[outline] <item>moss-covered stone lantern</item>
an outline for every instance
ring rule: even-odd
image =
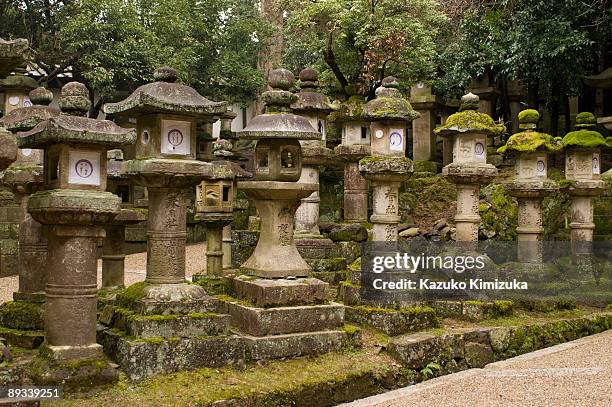
[[[565,152],[565,173],[566,179],[572,181],[568,186],[568,191],[572,197],[570,226],[573,251],[578,254],[590,251],[590,243],[593,239],[593,233],[595,226],[593,222],[593,200],[603,192],[606,187],[605,181],[601,180],[601,149],[612,148],[600,132],[595,131],[597,122],[595,116],[589,112],[581,112],[576,117],[575,130],[565,135],[562,141]]]
[[[448,117],[444,125],[436,128],[434,132],[438,135],[451,140],[453,147],[453,162],[443,168],[443,175],[456,184],[458,197],[455,219],[457,232],[457,241],[468,242],[478,241],[478,234],[480,222],[479,207],[479,196],[480,186],[488,184],[497,174],[497,169],[492,165],[487,163],[487,137],[497,136],[506,130],[504,125],[495,123],[489,115],[477,111],[479,104],[479,97],[470,93],[462,97],[460,111]]]
[[[173,68],[161,67],[154,72],[155,81],[137,88],[129,97],[121,102],[106,104],[103,109],[106,113],[137,118],[136,158],[124,163],[124,171],[136,183],[147,187],[149,211],[147,237],[147,270],[145,299],[162,302],[204,298],[205,293],[200,287],[188,284],[185,280],[186,206],[186,190],[204,180],[223,179],[231,176],[231,169],[220,163],[212,164],[196,160],[196,125],[202,121],[213,121],[215,117],[227,110],[226,102],[212,102],[199,94],[195,89],[177,82],[177,73]]]
[[[543,230],[541,208],[541,202],[544,197],[558,190],[558,185],[553,181],[547,178],[548,170],[548,155],[561,149],[560,139],[555,139],[550,135],[537,131],[537,124],[541,115],[535,110],[529,109],[519,112],[519,127],[522,131],[511,136],[505,146],[499,147],[498,152],[516,158],[515,171],[516,175],[514,181],[506,185],[507,191],[518,199],[518,253],[519,261],[526,263],[542,263],[542,245],[535,243],[541,240]]]
[[[55,360],[96,359],[102,356],[101,347],[96,341],[97,244],[100,238],[104,237],[104,226],[110,223],[119,212],[121,199],[106,191],[106,151],[110,149],[135,142],[135,131],[122,128],[109,121],[92,119],[66,114],[61,114],[42,122],[31,130],[19,134],[19,147],[45,149],[44,162],[45,186],[47,190],[32,194],[28,202],[28,210],[35,220],[46,226],[48,239],[47,272],[45,318],[45,343],[42,349]],[[83,84],[71,81],[62,88],[59,104],[63,113],[70,112],[84,116],[89,108],[89,92]]]
[[[326,117],[332,111],[332,107],[327,97],[317,91],[318,85],[318,72],[311,68],[306,68],[299,73],[301,89],[297,96],[297,101],[291,105],[294,113],[307,119],[310,123],[322,136],[321,140],[307,140],[302,142],[303,165],[300,182],[315,184],[319,184],[319,166],[326,163],[333,155],[332,150],[326,148]],[[307,197],[302,199],[299,207],[296,212],[295,233],[298,246],[304,245],[308,246],[325,244],[331,245],[331,241],[323,238],[319,230],[319,211],[320,197],[318,189]],[[312,239],[318,240],[313,243]]]
[[[4,78],[10,74],[15,68],[22,65],[27,59],[27,55],[29,47],[29,42],[25,39],[5,40],[0,38],[0,78]]]
[[[368,181],[359,173],[359,160],[366,156],[370,155],[370,123],[364,114],[365,99],[364,95],[353,94],[328,116],[328,121],[340,124],[342,128],[342,135],[341,144],[334,148],[334,153],[336,157],[344,162],[344,193],[343,218],[345,222],[354,223],[368,223]]]
[[[370,219],[373,226],[373,241],[381,241],[394,242],[398,240],[399,208],[399,187],[401,182],[409,178],[413,171],[412,161],[405,157],[406,124],[420,116],[412,108],[408,100],[404,98],[398,89],[398,83],[394,77],[386,77],[376,92],[376,98],[368,102],[364,107],[364,116],[371,121],[371,156],[366,156],[359,161],[359,170],[362,176],[370,181],[373,187],[373,213]]]

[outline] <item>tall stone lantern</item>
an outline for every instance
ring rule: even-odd
[[[326,119],[328,114],[332,111],[332,107],[327,97],[317,91],[318,83],[318,74],[313,68],[306,68],[299,73],[301,89],[297,95],[297,101],[290,106],[295,113],[307,119],[310,123],[322,136],[322,140],[308,140],[302,141],[303,166],[300,181],[306,183],[319,184],[319,166],[325,164],[332,156],[333,152],[325,146],[327,124]],[[310,239],[324,239],[319,230],[319,212],[320,196],[318,190],[301,200],[301,204],[296,212],[295,234],[299,244],[310,246]]]
[[[71,81],[62,88],[59,104],[63,113],[42,122],[28,132],[19,133],[19,147],[24,148],[35,148],[44,149],[44,174],[46,191],[37,192],[31,195],[28,202],[28,210],[35,220],[46,226],[48,243],[45,319],[45,343],[42,350],[55,360],[95,359],[102,356],[101,346],[96,343],[97,241],[105,235],[104,226],[110,223],[120,210],[120,198],[106,191],[106,150],[135,142],[135,131],[122,128],[109,121],[83,118],[90,106],[89,93],[83,84]]]
[[[147,274],[143,300],[164,303],[171,301],[201,300],[206,295],[202,288],[187,283],[185,279],[186,211],[186,196],[187,188],[193,187],[203,180],[211,180],[231,178],[231,170],[225,165],[218,163],[213,164],[196,160],[196,126],[199,121],[212,122],[214,117],[228,110],[225,102],[212,102],[199,94],[192,88],[177,82],[177,71],[169,67],[160,67],[154,73],[155,82],[138,87],[127,99],[120,102],[106,104],[103,109],[107,113],[137,118],[136,158],[124,163],[124,172],[136,183],[147,187],[149,211],[147,237]]]
[[[314,278],[307,278],[310,268],[300,255],[293,240],[294,215],[301,199],[310,195],[319,188],[316,183],[297,182],[300,178],[303,158],[300,140],[318,140],[322,136],[305,118],[291,113],[291,104],[296,102],[296,96],[289,91],[294,82],[293,73],[284,69],[276,69],[269,74],[268,82],[272,90],[264,93],[262,97],[266,107],[266,112],[252,119],[246,128],[237,135],[242,138],[257,140],[256,148],[254,181],[238,181],[238,188],[253,200],[261,216],[261,232],[256,248],[251,256],[239,269],[244,274],[231,280],[237,296],[249,302],[229,300],[226,304],[234,324],[243,331],[253,336],[247,338],[247,344],[255,345],[250,354],[257,359],[263,350],[273,358],[277,358],[327,352],[340,348],[345,333],[337,329],[344,321],[344,308],[341,304],[325,303],[328,284]]]
[[[368,102],[364,108],[364,116],[372,121],[371,128],[371,155],[359,160],[359,170],[363,177],[369,180],[373,187],[373,212],[371,219],[373,226],[373,241],[380,241],[394,242],[398,240],[399,209],[399,189],[401,182],[409,178],[413,170],[412,161],[405,157],[406,137],[406,127],[407,123],[419,117],[419,113],[415,112],[408,101],[398,89],[398,83],[394,77],[386,77],[376,92],[376,98]]]
[[[13,309],[21,318],[16,315],[9,319],[0,322],[5,327],[22,331],[43,331],[42,319],[32,318],[32,310],[37,308],[41,316],[45,297],[44,292],[46,281],[47,240],[44,235],[42,225],[33,219],[27,210],[28,196],[44,187],[43,166],[43,150],[19,149],[16,162],[4,171],[2,178],[2,184],[7,186],[11,189],[20,208],[19,220],[19,249],[17,265],[19,278],[18,291],[13,293],[13,300],[28,305],[24,308],[17,307]],[[0,120],[0,125],[4,125],[13,133],[32,130],[39,123],[61,114],[59,110],[48,106],[52,100],[53,96],[51,92],[43,88],[38,88],[30,92],[29,96],[33,106],[14,109]],[[29,333],[20,334],[14,333],[19,339],[12,336],[7,338],[9,342],[18,343],[23,347],[34,347],[42,342],[42,335],[38,337]],[[13,322],[29,320],[25,326]],[[25,308],[29,311],[29,315],[24,315]]]
[[[566,179],[573,181],[568,187],[568,191],[572,198],[571,211],[571,233],[572,249],[575,254],[588,254],[590,250],[590,243],[593,239],[593,233],[595,226],[593,222],[593,200],[603,192],[606,187],[605,181],[601,180],[601,149],[610,148],[602,134],[594,130],[597,124],[595,116],[589,112],[581,112],[576,117],[575,130],[565,135],[562,141],[566,153],[565,170]]]
[[[370,123],[364,114],[365,96],[354,94],[341,104],[338,109],[329,115],[329,121],[342,124],[342,135],[341,144],[334,148],[335,157],[344,162],[344,221],[350,223],[368,223],[368,181],[359,173],[359,160],[366,156],[370,155]]]
[[[462,97],[460,111],[448,117],[444,125],[439,127],[434,130],[437,135],[449,139],[453,146],[453,162],[444,167],[442,173],[457,186],[457,205],[455,218],[457,233],[457,241],[468,242],[477,242],[480,222],[479,207],[479,193],[481,185],[487,185],[497,174],[496,167],[487,163],[487,137],[497,136],[506,130],[503,124],[496,124],[488,114],[478,112],[479,97],[470,93]]]
[[[511,136],[505,145],[499,148],[497,152],[516,157],[515,172],[516,176],[514,181],[506,185],[507,192],[518,199],[518,257],[520,262],[537,264],[542,262],[542,248],[539,243],[543,230],[541,210],[542,199],[558,190],[558,185],[553,181],[547,178],[548,166],[548,154],[561,150],[560,140],[554,138],[550,135],[536,131],[540,116],[536,110],[528,109],[519,113],[519,127],[522,131]]]

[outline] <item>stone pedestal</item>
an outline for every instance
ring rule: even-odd
[[[125,232],[126,226],[139,223],[145,221],[146,217],[143,211],[134,210],[134,209],[123,208],[115,218],[112,224],[106,227],[106,237],[103,244],[102,265],[102,288],[109,289],[116,289],[124,286],[125,282]]]
[[[542,221],[541,204],[543,198],[555,192],[558,188],[554,182],[548,180],[542,181],[530,181],[518,180],[506,186],[510,195],[515,196],[518,202],[518,225],[517,229],[518,261],[524,263],[542,264],[542,255],[541,236],[544,230]]]
[[[575,254],[588,254],[592,253],[591,244],[593,240],[595,225],[593,221],[594,208],[593,203],[594,199],[600,195],[606,188],[605,181],[599,180],[578,180],[567,189],[572,198],[570,213],[571,213],[571,221],[570,226],[571,232],[572,252]]]
[[[480,220],[479,209],[479,199],[480,187],[489,183],[497,174],[497,169],[492,165],[484,163],[470,163],[458,164],[452,163],[443,168],[443,175],[456,184],[457,190],[457,208],[455,218],[456,225],[457,241],[466,242],[474,242],[478,240]]]
[[[436,136],[433,131],[436,126],[436,115],[439,104],[436,96],[431,93],[431,88],[421,83],[412,86],[410,101],[414,110],[421,115],[412,121],[413,130],[412,134],[413,142],[413,159],[415,166],[421,165],[417,162],[424,162],[435,163],[436,153]]]
[[[345,162],[344,173],[344,221],[348,223],[364,223],[368,222],[368,193],[369,185],[367,180],[363,177],[359,171],[359,161],[364,157],[369,155],[371,150],[369,145],[355,144],[357,145],[344,145],[340,144],[334,149],[336,157]]]
[[[223,249],[223,237],[224,229],[232,220],[232,213],[199,213],[196,217],[197,221],[202,221],[206,226],[206,239],[207,245],[206,249],[207,275],[210,276],[221,277],[223,273],[225,257],[225,253]],[[231,250],[228,256],[231,265]]]
[[[301,199],[306,197],[318,190],[318,184],[295,183],[271,181],[243,181],[238,183],[238,187],[253,201],[261,217],[261,231],[258,243],[252,255],[240,268],[243,273],[266,278],[278,278],[290,276],[307,276],[310,268],[299,254],[293,240],[294,216]]]
[[[232,228],[229,224],[223,227],[222,236],[222,246],[223,258],[222,263],[224,271],[232,268],[232,245],[233,241],[232,236]]]
[[[318,187],[317,190],[307,197],[302,199],[295,215],[295,235],[296,239],[315,239],[322,238],[319,228],[319,209],[320,197]],[[332,151],[326,148],[320,141],[302,143],[303,163],[302,172],[298,183],[311,184],[319,184],[319,166],[323,164],[332,157]]]

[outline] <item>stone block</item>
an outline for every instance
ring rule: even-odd
[[[310,267],[311,267],[313,272],[329,272],[343,270],[347,269],[347,263],[346,259],[342,258],[323,258],[317,259],[309,258],[305,258],[305,260]]]
[[[360,242],[364,241],[368,239],[368,234],[366,228],[359,224],[339,224],[334,226],[331,230],[328,237],[334,241],[349,241]]]
[[[44,332],[41,330],[35,330],[31,331],[10,329],[4,328],[0,326],[0,337],[5,339],[8,345],[28,349],[35,349],[39,347],[43,342],[44,338]]]
[[[234,291],[238,297],[247,299],[258,307],[284,306],[297,305],[319,304],[326,301],[326,291],[328,284],[320,280],[313,278],[281,279],[264,279],[254,278],[250,276],[239,276],[232,280]]]
[[[332,331],[309,332],[259,337],[251,336],[245,336],[246,346],[250,359],[257,360],[266,360],[307,356],[316,356],[331,352],[340,350],[347,339],[347,334],[341,330],[330,330]]]
[[[244,332],[256,336],[276,335],[303,332],[310,332],[336,329],[344,323],[344,306],[337,304],[300,306],[271,308],[258,308],[241,304],[237,302],[227,302],[228,313],[232,316],[232,324]]]
[[[327,259],[335,257],[335,247],[332,241],[328,239],[296,239],[295,243],[299,253],[305,260],[312,259]]]
[[[137,314],[146,315],[184,315],[196,313],[197,314],[205,314],[211,312],[216,312],[219,304],[218,300],[212,297],[202,299],[185,301],[159,301],[151,299],[143,299],[135,301],[129,305],[130,310]],[[120,295],[118,295],[118,303],[121,304],[122,300]]]
[[[184,370],[189,370],[208,367],[222,367],[228,365],[240,368],[245,365],[245,342],[243,338],[236,336],[202,337],[184,338],[160,338],[132,339],[116,331],[99,327],[97,341],[103,345],[104,352],[120,365],[122,369],[131,380],[139,381],[158,374],[166,374]]]
[[[429,307],[417,307],[396,309],[378,308],[363,306],[357,306],[353,307],[346,307],[346,321],[369,325],[389,335],[394,336],[424,329],[438,326],[438,319],[435,311]]]
[[[188,315],[148,316],[129,316],[122,321],[115,321],[120,326],[122,326],[127,335],[140,338],[145,338],[162,337],[166,338],[181,337],[204,336],[215,336],[227,334],[229,330],[230,316],[222,314],[190,314]]]

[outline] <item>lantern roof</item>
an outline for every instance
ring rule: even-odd
[[[419,113],[414,111],[408,99],[403,97],[398,87],[399,85],[395,77],[390,76],[383,79],[380,87],[376,89],[376,98],[366,103],[364,107],[364,115],[368,120],[377,121],[388,120],[409,122],[420,117]]]
[[[43,87],[39,87],[29,92],[29,98],[32,103],[32,106],[23,107],[11,110],[8,114],[0,119],[0,123],[4,124],[8,130],[15,132],[20,131],[26,131],[30,130],[43,121],[47,120],[60,114],[60,110],[49,106],[53,99],[53,93]]]
[[[25,62],[27,58],[27,53],[29,46],[27,39],[19,39],[7,41],[7,40],[0,39],[0,78],[3,78],[9,75],[11,71]]]
[[[605,139],[602,134],[595,130],[597,121],[595,116],[589,112],[581,112],[576,117],[576,121],[575,130],[566,134],[562,140],[563,147],[593,148],[612,147],[612,138]]]
[[[501,135],[506,129],[504,125],[496,123],[488,114],[477,112],[479,100],[479,96],[469,93],[461,97],[460,111],[449,116],[444,125],[438,127],[434,130],[434,134],[444,137],[454,136],[459,134],[478,133],[493,136]]]
[[[312,68],[305,68],[299,73],[300,85],[300,90],[297,94],[297,101],[290,106],[294,112],[320,112],[326,114],[332,111],[333,107],[327,96],[324,95],[318,91],[318,72]]]
[[[159,67],[154,74],[154,82],[140,86],[129,96],[122,101],[115,103],[108,103],[104,105],[103,110],[106,114],[137,115],[153,113],[161,113],[185,115],[201,119],[227,114],[227,102],[213,102],[199,94],[194,88],[176,82],[178,78],[176,70],[169,67]]]
[[[270,72],[268,83],[272,90],[262,93],[262,99],[266,106],[266,112],[253,118],[243,130],[236,133],[240,138],[249,139],[287,139],[310,140],[321,140],[321,134],[315,130],[307,119],[292,113],[290,106],[297,101],[297,97],[289,90],[294,84],[295,80],[293,75],[290,71],[283,69],[276,69]]]
[[[552,152],[556,152],[562,149],[561,138],[550,135],[536,130],[540,117],[540,113],[533,109],[527,109],[520,112],[518,116],[519,120],[519,127],[525,130],[514,134],[510,137],[505,145],[500,147],[497,152],[501,154],[518,153],[530,153],[538,151]]]
[[[83,84],[76,82],[70,82],[62,88],[59,102],[61,113],[39,123],[29,131],[18,133],[18,144],[20,148],[45,148],[57,143],[66,143],[88,145],[96,145],[111,148],[134,143],[136,138],[135,130],[123,128],[108,120],[101,120],[84,117],[89,106],[89,92]]]

